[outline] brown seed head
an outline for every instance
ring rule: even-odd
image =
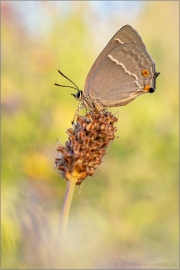
[[[65,178],[68,182],[73,177],[77,177],[77,181],[76,185],[80,185],[83,180],[88,176],[92,176],[94,173],[97,167],[101,164],[103,156],[105,155],[106,149],[110,143],[114,140],[115,136],[114,134],[117,129],[114,125],[118,119],[113,115],[109,112],[103,113],[94,111],[89,113],[84,116],[78,116],[77,121],[74,125],[74,127],[67,130],[67,134],[69,135],[68,140],[64,145],[66,146],[58,145],[57,150],[60,154],[55,160],[55,164],[57,169],[63,178]]]

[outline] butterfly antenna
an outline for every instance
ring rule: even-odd
[[[78,89],[74,87],[70,86],[62,85],[55,83],[54,84],[54,85],[62,87],[72,88],[76,90],[77,92]]]
[[[77,85],[71,80],[66,76],[59,70],[58,71],[61,75],[72,83],[75,87],[62,85],[58,84],[55,83],[56,86],[65,87],[67,87],[75,89],[78,91],[79,91],[79,89]]]

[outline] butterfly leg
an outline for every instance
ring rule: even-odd
[[[74,124],[75,120],[79,115],[79,111],[85,107],[83,103],[80,103],[78,106],[78,107],[74,115],[74,117],[71,123],[72,123],[72,126]]]
[[[74,116],[73,120],[71,121],[72,125],[74,124],[75,120],[78,116],[79,115],[80,105],[78,105],[78,108],[77,108],[75,113]]]

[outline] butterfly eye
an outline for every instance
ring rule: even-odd
[[[79,100],[81,100],[82,96],[82,91],[78,91],[76,95],[76,99]]]

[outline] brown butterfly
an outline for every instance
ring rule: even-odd
[[[160,72],[156,72],[155,68],[155,64],[149,54],[139,34],[129,25],[125,25],[115,34],[98,57],[91,68],[87,76],[85,84],[84,91],[79,90],[76,84],[66,77],[62,72],[58,70],[60,74],[73,83],[75,87],[70,87],[77,90],[77,94],[72,94],[77,100],[81,102],[83,106],[91,110],[103,111],[105,109],[109,107],[114,107],[126,105],[140,95],[146,93],[153,93],[156,88],[156,79]],[[58,86],[69,87],[64,85],[54,84]]]

